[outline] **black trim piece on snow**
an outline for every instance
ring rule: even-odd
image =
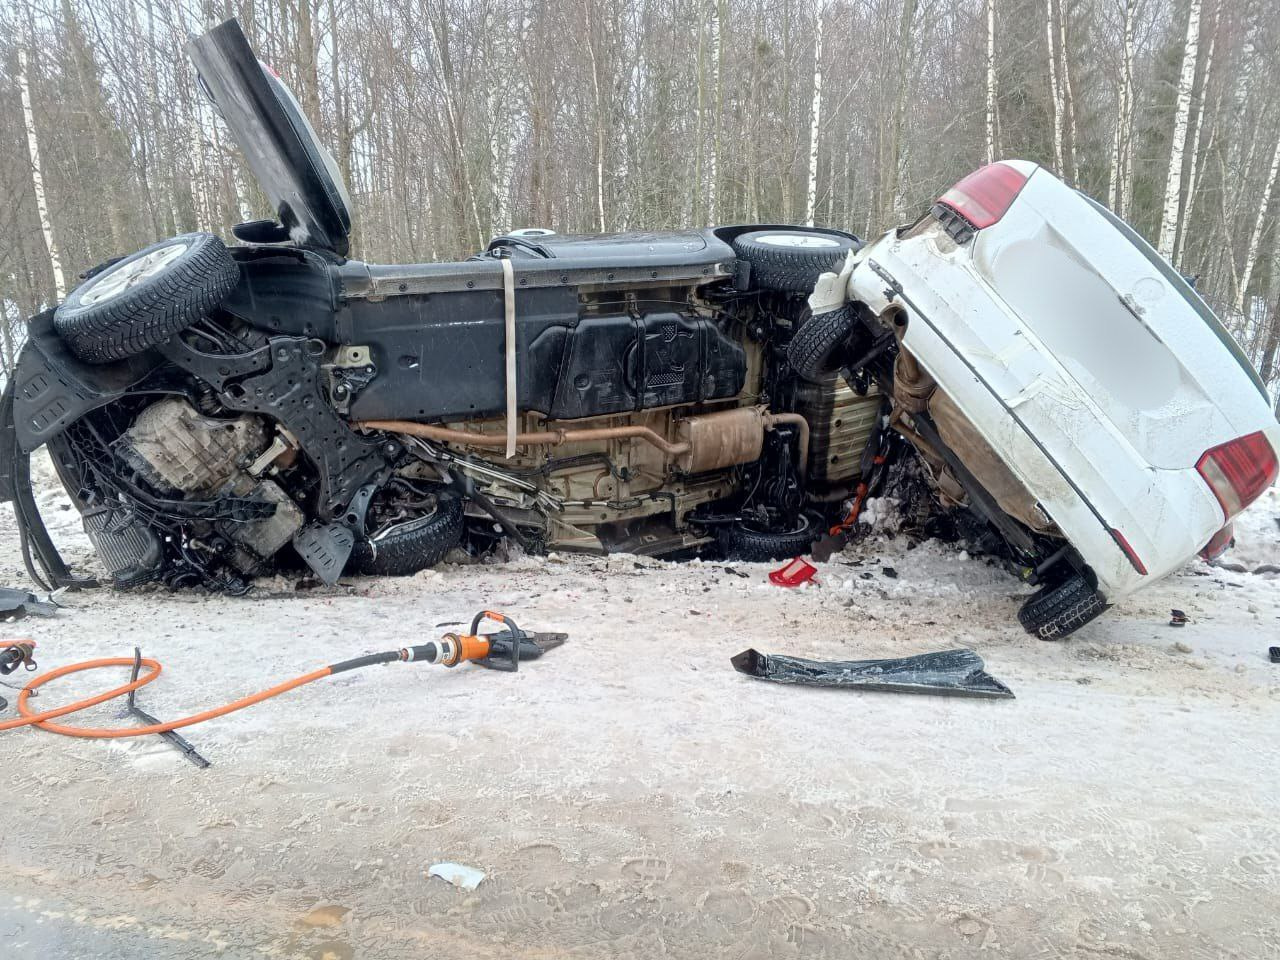
[[[762,654],[751,648],[730,659],[736,671],[758,679],[781,683],[878,691],[992,699],[1011,699],[1015,696],[1007,686],[986,672],[983,660],[972,650],[960,648],[903,658],[855,661],[817,661],[793,657]]]

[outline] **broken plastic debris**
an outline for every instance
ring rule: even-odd
[[[429,866],[428,877],[439,877],[455,886],[468,891],[474,891],[485,877],[485,872],[476,868],[452,862],[442,862]]]
[[[45,598],[18,588],[0,587],[0,616],[10,617],[20,619],[29,614],[47,617],[54,616],[59,607],[56,597],[58,592]]]
[[[812,579],[818,569],[798,556],[782,567],[769,573],[769,580],[776,585],[786,587],[796,587]]]

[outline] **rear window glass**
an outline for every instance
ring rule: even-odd
[[[1183,277],[1138,234],[1126,223],[1104,206],[1085,194],[1079,194],[1135,246],[1171,285],[1195,310],[1209,328],[1228,350],[1269,404],[1270,400],[1264,384],[1245,353],[1209,307]]]

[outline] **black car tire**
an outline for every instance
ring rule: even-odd
[[[464,527],[463,502],[458,496],[442,493],[437,498],[436,510],[430,514],[394,529],[378,540],[358,540],[352,550],[348,566],[354,573],[384,576],[408,576],[439,563],[450,549],[459,543]]]
[[[1027,631],[1042,640],[1058,640],[1066,637],[1099,616],[1107,607],[1105,597],[1081,575],[1077,574],[1062,583],[1043,587],[1030,597],[1019,610],[1018,620]]]
[[[787,354],[790,365],[798,375],[810,381],[820,382],[839,365],[832,362],[838,355],[839,348],[846,342],[860,323],[855,307],[847,304],[836,310],[806,317],[800,324],[787,347]]]
[[[738,236],[733,243],[736,255],[751,265],[750,284],[752,288],[797,293],[811,293],[821,273],[839,270],[848,253],[860,246],[855,239],[833,233],[780,229],[755,231]]]
[[[807,515],[801,514],[791,527],[782,531],[770,531],[750,522],[737,522],[720,528],[719,538],[722,549],[729,558],[747,562],[765,562],[792,558],[806,553],[821,533]]]
[[[54,327],[77,357],[88,363],[107,363],[136,355],[164,341],[210,313],[226,298],[239,280],[239,266],[218,237],[204,233],[190,233],[158,242],[101,270],[71,292],[54,314]],[[114,285],[141,272],[141,277],[114,291]]]

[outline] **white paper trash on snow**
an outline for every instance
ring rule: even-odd
[[[442,862],[429,866],[428,877],[439,877],[455,886],[468,891],[474,891],[485,877],[485,872],[476,868],[451,862]]]

